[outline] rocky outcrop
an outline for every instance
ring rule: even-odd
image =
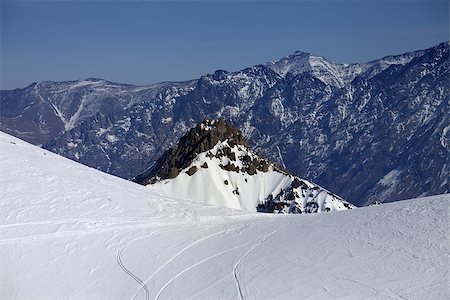
[[[247,147],[249,146],[239,130],[222,119],[213,121],[205,118],[202,122],[187,132],[179,141],[175,146],[169,149],[159,158],[154,166],[146,172],[135,177],[133,181],[142,184],[147,184],[152,183],[156,180],[175,178],[181,171],[189,166],[197,155],[211,149],[220,141],[227,140],[230,146],[239,145]],[[236,159],[228,148],[221,151],[214,155],[212,153],[206,154],[218,157],[228,156],[232,162]],[[225,166],[222,166],[225,170],[229,170],[240,171],[231,163]],[[187,174],[191,175],[195,173],[197,169],[189,169]],[[206,162],[200,167],[205,168],[209,167]]]

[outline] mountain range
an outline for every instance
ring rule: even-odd
[[[146,86],[120,84],[93,78],[75,81],[34,83],[22,89],[0,91],[0,130],[82,163],[114,175],[129,179],[150,169],[164,152],[175,144],[182,135],[206,117],[213,119],[222,118],[239,128],[252,147],[265,156],[306,179],[314,181],[357,205],[365,205],[375,201],[393,201],[448,192],[450,169],[448,158],[450,148],[449,101],[449,42],[445,42],[431,48],[383,58],[367,63],[345,65],[332,62],[322,57],[302,52],[296,52],[277,61],[259,65],[235,72],[218,71],[187,82],[168,82]]]

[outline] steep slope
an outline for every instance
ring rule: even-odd
[[[293,215],[254,214],[202,205],[182,199],[169,198],[156,191],[86,167],[0,132],[0,294],[1,299],[239,299],[381,299],[448,299],[450,295],[448,288],[449,227],[450,195],[445,195],[327,214]]]
[[[67,82],[43,82],[12,91],[0,91],[0,129],[72,159],[118,176],[130,178],[150,168],[164,151],[173,145],[190,128],[207,117],[213,119],[221,117],[228,120],[242,131],[251,146],[264,155],[310,180],[338,193],[353,203],[363,205],[374,201],[390,201],[450,191],[448,179],[450,168],[447,159],[449,152],[448,134],[449,96],[449,43],[445,42],[432,48],[383,58],[367,63],[345,65],[332,62],[320,56],[298,52],[274,62],[256,66],[236,72],[219,71],[185,83],[165,83],[141,87],[118,84],[96,79]]]
[[[354,206],[335,195],[312,183],[292,174],[269,161],[260,157],[250,150],[247,143],[239,131],[221,119],[214,121],[206,119],[193,128],[182,137],[176,146],[166,151],[152,169],[133,179],[139,183],[151,186],[168,194],[218,206],[246,210],[251,212],[304,213],[325,212],[339,210],[352,209]]]

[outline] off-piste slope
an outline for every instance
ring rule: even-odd
[[[99,172],[36,147],[0,132],[0,264],[0,299],[307,299],[448,299],[449,220],[450,196],[445,195],[326,214],[294,215],[280,215],[249,213],[210,206],[162,195],[154,190]]]
[[[336,195],[315,184],[301,178],[287,171],[268,160],[259,156],[251,150],[240,131],[221,119],[217,120],[205,120],[187,132],[174,147],[166,151],[151,169],[138,176],[135,181],[144,184],[149,184],[159,190],[172,195],[219,206],[244,210],[275,213],[310,213],[352,209],[354,206]]]

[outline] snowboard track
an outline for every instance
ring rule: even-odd
[[[122,261],[122,254],[123,250],[128,246],[126,245],[118,251],[117,257],[117,261],[122,270],[139,284],[141,289],[143,289],[145,292],[145,299],[148,300],[149,298],[149,292],[148,288],[144,282],[138,277],[125,267],[125,266]]]

